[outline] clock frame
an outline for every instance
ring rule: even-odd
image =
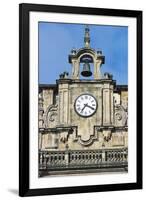
[[[97,102],[97,100],[92,94],[88,93],[84,93],[80,95],[76,98],[74,105],[74,109],[77,114],[81,117],[83,117],[87,118],[92,116],[96,113],[98,105]],[[93,106],[91,105],[91,101],[90,103],[88,99],[88,103],[87,100],[84,102],[87,102],[83,104],[85,105],[80,108],[81,110],[81,111],[85,109],[87,110],[86,107],[88,108],[88,113],[86,110],[87,114],[85,114],[85,112],[82,113],[78,110],[76,104],[77,106],[77,102],[80,98],[81,99],[82,96],[85,96],[82,98],[84,98],[83,102],[85,99],[84,97],[87,96],[92,99],[92,101],[94,100],[95,105]],[[95,109],[94,110],[94,111],[91,110]]]

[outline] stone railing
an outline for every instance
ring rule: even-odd
[[[60,168],[61,169],[80,168],[88,168],[86,167],[93,168],[91,167],[96,168],[115,167],[127,167],[128,159],[128,149],[126,148],[123,148],[119,149],[113,149],[93,150],[77,150],[71,151],[73,150],[59,151],[40,151],[39,154],[39,169],[42,170],[56,170]]]

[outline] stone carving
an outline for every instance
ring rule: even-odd
[[[69,135],[70,134],[74,133],[73,132],[73,129],[71,128],[67,128],[62,130],[61,129],[60,137],[60,141],[64,143],[66,143],[68,141]]]
[[[69,73],[65,71],[66,72],[64,72],[58,76],[60,76],[60,79],[63,79],[68,78],[69,74]]]
[[[60,140],[61,142],[66,143],[68,141],[68,137],[69,135],[68,131],[65,131],[61,133]]]
[[[76,141],[80,144],[84,146],[88,146],[92,145],[95,140],[97,140],[95,141],[99,140],[99,136],[98,138],[99,132],[99,128],[97,127],[93,127],[93,134],[91,135],[90,136],[88,140],[83,140],[81,136],[82,135],[78,135],[78,131],[76,128],[76,132],[74,134],[75,138],[74,136],[74,141]]]
[[[116,93],[115,94],[114,92],[113,97],[114,106],[120,105],[121,99],[121,98],[120,94]]]
[[[122,120],[122,116],[121,113],[117,113],[115,114],[118,121]]]
[[[71,51],[71,54],[74,55],[76,54],[76,49],[74,47]]]
[[[122,105],[115,105],[115,125],[118,126],[127,126],[128,114],[127,108],[125,105],[125,107]]]
[[[57,104],[55,105],[50,105],[46,111],[44,118],[45,118],[45,126],[46,128],[51,127],[55,127],[56,123],[57,125],[58,117],[58,105]]]
[[[107,131],[103,131],[103,138],[105,142],[109,142],[109,140],[111,140],[112,135],[111,130],[105,130]]]
[[[113,75],[109,73],[105,72],[107,73],[104,73],[104,78],[107,79],[111,79],[112,80],[113,79]]]
[[[39,111],[39,127],[42,128],[43,128],[44,124],[43,113],[44,115],[43,102],[43,98],[42,93],[39,93],[38,105]]]
[[[78,137],[78,141],[81,145],[86,146],[90,146],[94,141],[95,140],[99,139],[97,137],[97,135],[93,136],[94,135],[90,136],[90,139],[85,141],[81,139],[81,136]]]
[[[52,122],[55,121],[55,116],[56,118],[57,114],[56,112],[50,112],[50,115],[48,119],[50,119],[48,120]]]

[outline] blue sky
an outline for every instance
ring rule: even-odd
[[[72,48],[78,49],[84,47],[84,33],[85,25],[79,24],[52,23],[44,22],[39,22],[39,83],[44,84],[49,84],[56,83],[56,79],[58,79],[60,74],[65,71],[71,72],[71,65],[68,61],[68,56],[70,53]],[[112,26],[89,25],[90,31],[90,44],[91,48],[96,49],[101,49],[105,58],[105,63],[102,67],[102,73],[107,72],[113,74],[113,79],[117,81],[117,84],[128,84],[128,27]]]

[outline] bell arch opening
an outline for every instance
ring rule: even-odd
[[[88,80],[93,79],[94,71],[94,61],[93,56],[92,56],[88,53],[86,53],[82,55],[79,57],[79,67],[80,71],[79,69],[80,72],[79,77],[80,75],[80,79],[86,79]]]

